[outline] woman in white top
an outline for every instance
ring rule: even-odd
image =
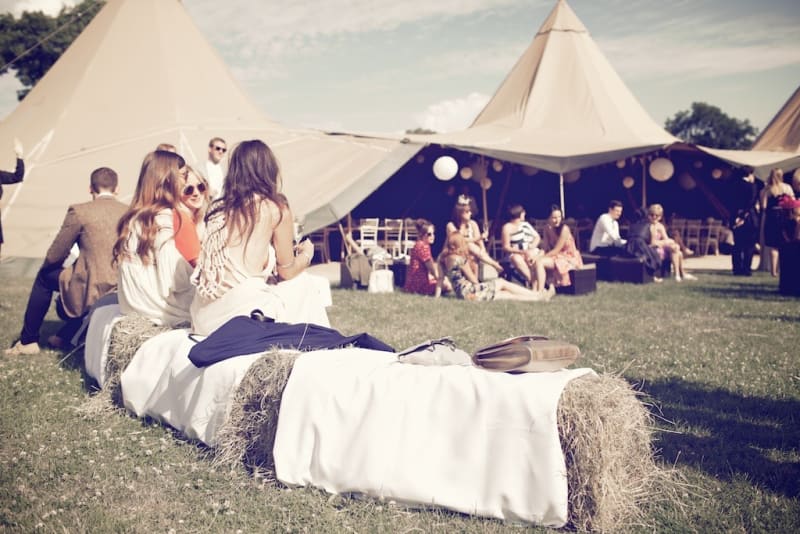
[[[114,260],[118,267],[118,288],[120,308],[124,314],[137,314],[147,317],[157,324],[175,327],[190,322],[189,308],[195,291],[189,280],[193,269],[177,249],[174,238],[173,211],[180,201],[180,190],[183,184],[186,167],[182,157],[172,152],[157,150],[145,156],[131,206],[118,223],[118,239],[114,247]]]
[[[508,209],[509,221],[502,226],[502,244],[503,250],[507,255],[509,261],[526,280],[526,285],[531,289],[534,285],[534,266],[536,259],[544,253],[538,246],[541,241],[541,237],[532,225],[527,222],[525,209],[519,204],[511,204]]]
[[[297,323],[308,322],[329,326],[325,305],[329,305],[330,288],[327,281],[304,273],[313,258],[313,245],[308,239],[294,246],[294,219],[286,198],[280,191],[279,165],[271,149],[260,140],[243,141],[233,150],[222,197],[213,203],[206,218],[206,233],[192,283],[196,285],[197,293],[191,308],[193,330],[200,335],[207,335],[236,315],[248,315],[256,309],[279,322]],[[273,272],[277,272],[280,283],[272,283]]]

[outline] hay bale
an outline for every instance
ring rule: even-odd
[[[584,531],[617,531],[640,523],[644,515],[642,505],[669,484],[669,474],[656,464],[652,445],[654,426],[651,415],[627,381],[618,376],[605,374],[586,376],[570,381],[563,391],[557,411],[559,432],[566,463],[569,493],[569,521],[576,529]]]
[[[235,393],[228,418],[218,432],[214,463],[235,467],[243,464],[248,468],[270,479],[274,479],[274,459],[272,454],[282,394],[287,383],[299,351],[275,350],[267,353],[250,366]]]
[[[104,387],[100,394],[114,405],[119,406],[123,405],[120,383],[121,375],[124,371],[141,345],[146,341],[160,333],[170,331],[170,327],[154,325],[150,319],[137,315],[128,315],[115,324],[110,335],[108,353],[105,368],[105,382]]]

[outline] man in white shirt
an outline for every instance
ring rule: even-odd
[[[208,157],[205,167],[205,173],[209,186],[211,199],[216,199],[222,196],[225,175],[222,163],[222,161],[227,151],[227,147],[226,143],[222,138],[214,137],[209,141],[208,150]]]
[[[608,212],[600,216],[595,224],[590,243],[590,253],[607,256],[627,255],[625,247],[626,241],[620,237],[618,220],[621,216],[623,210],[623,206],[621,202],[617,200],[613,200],[609,203]]]

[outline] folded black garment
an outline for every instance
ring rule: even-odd
[[[235,356],[253,354],[274,348],[299,350],[304,351],[338,348],[351,345],[358,347],[388,352],[394,352],[393,348],[367,333],[345,336],[333,329],[310,323],[292,324],[260,321],[246,316],[236,316],[225,323],[203,340],[194,345],[189,353],[189,359],[196,367],[205,367]]]

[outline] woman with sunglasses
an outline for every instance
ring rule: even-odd
[[[181,172],[185,172],[185,180],[181,192],[180,202],[173,212],[173,225],[175,229],[175,243],[182,256],[194,267],[199,256],[201,247],[200,243],[203,229],[203,219],[210,200],[208,187],[204,179],[193,170],[190,166],[186,166]]]
[[[191,308],[193,330],[200,335],[208,335],[236,315],[250,315],[255,310],[278,322],[329,325],[325,306],[329,304],[330,289],[328,280],[305,273],[312,260],[314,245],[307,239],[294,246],[294,218],[286,197],[282,194],[278,161],[270,148],[259,139],[241,142],[233,150],[221,198],[213,202],[206,217],[206,226],[200,254],[191,280],[198,290]],[[272,283],[275,272],[280,283]]]
[[[439,277],[438,269],[432,255],[431,246],[435,240],[435,229],[432,223],[425,219],[418,219],[415,223],[417,230],[418,238],[409,255],[409,262],[406,274],[404,289],[407,292],[425,295],[436,295]]]
[[[466,195],[460,195],[453,209],[450,222],[446,224],[446,232],[448,236],[454,232],[459,232],[465,239],[470,254],[469,259],[473,271],[477,273],[481,262],[491,265],[500,274],[503,270],[502,266],[489,255],[484,242],[486,235],[482,233],[476,221],[472,219],[472,215],[476,210],[476,205],[474,199]]]
[[[117,229],[118,238],[113,250],[113,262],[118,265],[118,291],[121,310],[124,314],[137,314],[147,317],[157,324],[173,327],[188,323],[190,319],[189,310],[195,290],[190,282],[192,268],[175,246],[175,229],[173,225],[173,212],[179,207],[185,162],[181,156],[168,151],[156,150],[145,157],[130,207],[120,220]]]

